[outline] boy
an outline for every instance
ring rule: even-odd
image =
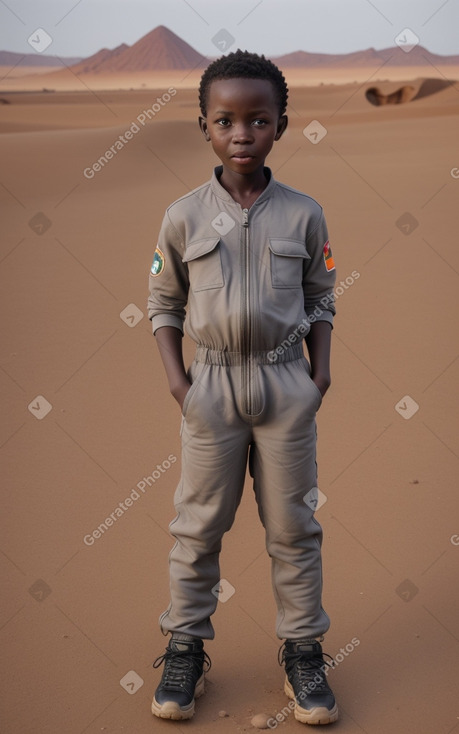
[[[149,315],[172,393],[182,410],[182,476],[174,498],[177,515],[169,527],[176,541],[170,555],[171,604],[160,618],[161,630],[172,635],[165,653],[153,663],[166,665],[151,708],[154,716],[186,720],[194,714],[194,699],[204,692],[204,671],[211,666],[202,641],[215,637],[210,618],[216,607],[222,536],[232,525],[241,496],[248,461],[272,567],[273,588],[278,608],[277,636],[284,641],[281,660],[286,670],[285,693],[295,701],[294,716],[303,723],[326,724],[338,719],[337,705],[326,679],[326,667],[320,642],[330,623],[321,605],[321,528],[312,514],[317,481],[315,457],[316,441],[315,415],[330,384],[329,361],[335,273],[322,209],[313,199],[276,181],[264,163],[272,147],[286,129],[287,86],[280,70],[265,57],[238,50],[211,63],[200,80],[200,129],[221,162],[210,181],[173,203],[166,211],[150,275]],[[187,332],[197,344],[196,358],[186,373],[182,353],[182,337],[185,314]],[[306,339],[310,362],[304,357],[302,339]]]

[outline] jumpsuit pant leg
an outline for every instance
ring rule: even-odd
[[[206,639],[214,639],[214,630],[210,619],[216,607],[217,595],[211,591],[220,581],[219,562],[222,536],[232,526],[243,489],[248,453],[250,446],[250,465],[260,517],[265,528],[267,549],[272,561],[272,583],[278,610],[276,631],[279,639],[298,639],[304,637],[320,637],[329,629],[330,621],[322,606],[321,528],[305,498],[317,484],[316,449],[316,414],[321,402],[320,392],[310,378],[308,361],[302,358],[276,364],[258,364],[253,390],[258,394],[257,415],[248,416],[243,413],[241,396],[243,383],[240,368],[194,363],[191,368],[192,386],[185,399],[182,426],[182,476],[174,497],[177,515],[169,527],[176,542],[170,554],[171,604],[159,619],[163,632],[178,631]]]
[[[278,609],[276,632],[280,639],[299,639],[303,637],[317,637],[324,634],[330,626],[330,621],[322,606],[322,577],[321,554],[322,531],[309,504],[305,503],[305,495],[317,485],[316,446],[316,413],[322,401],[320,392],[309,376],[309,365],[305,357],[297,360],[276,365],[259,365],[259,381],[265,401],[262,420],[253,429],[254,444],[251,450],[250,465],[260,517],[265,528],[267,549],[272,561],[272,585]]]
[[[219,558],[223,534],[231,528],[241,497],[244,483],[251,432],[251,428],[241,420],[236,410],[236,401],[227,367],[193,362],[190,369],[192,385],[185,399],[182,422],[182,475],[174,497],[177,515],[170,525],[170,530],[176,541],[169,557],[171,602],[168,608],[160,617],[162,633],[177,631],[205,639],[214,639],[214,630],[210,619],[217,605],[217,595],[211,591],[220,581]]]

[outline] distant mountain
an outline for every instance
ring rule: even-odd
[[[397,46],[380,50],[372,48],[362,51],[339,55],[310,53],[300,51],[273,58],[276,64],[281,67],[315,67],[343,67],[347,68],[356,67],[377,66],[386,63],[387,66],[421,66],[430,65],[435,66],[448,64],[453,65],[459,65],[459,55],[453,56],[441,56],[430,52],[422,46],[418,45],[407,52]]]
[[[62,67],[62,62],[69,66],[77,63],[81,61],[81,57],[62,57],[62,61],[59,57],[55,56],[38,54],[37,53],[27,54],[5,51],[0,51],[0,66],[8,66],[12,67],[19,66],[31,66],[35,67],[48,66]]]
[[[367,65],[375,64],[379,59],[377,52],[372,49],[346,54],[331,54],[311,53],[303,51],[298,51],[277,57],[272,57],[273,61],[281,67],[296,67],[300,68],[307,67],[313,68],[322,67]]]
[[[107,48],[102,49],[93,55],[72,66],[72,71],[78,74],[92,72],[99,69],[104,63],[113,63],[116,58],[130,47],[128,45],[124,43],[112,50],[106,49]]]
[[[77,74],[85,73],[118,72],[131,72],[149,70],[184,70],[196,68],[203,68],[208,65],[209,59],[201,55],[187,43],[170,30],[163,26],[158,26],[130,47],[123,44],[112,51],[104,50],[76,65],[71,68]]]
[[[203,56],[181,38],[164,26],[158,26],[131,46],[122,44],[112,50],[104,48],[86,59],[62,58],[33,53],[24,55],[0,50],[0,65],[49,66],[62,67],[62,62],[76,74],[168,70],[188,70],[205,68],[212,59]],[[459,65],[459,55],[445,56],[434,54],[417,44],[408,54],[397,46],[380,50],[371,49],[345,54],[324,54],[299,51],[271,58],[282,68],[292,67],[307,68],[334,67],[349,68],[389,66],[426,66]]]
[[[380,50],[375,52],[383,61],[388,60],[387,65],[392,66],[415,66],[430,65],[434,66],[441,65],[455,65],[459,64],[459,55],[453,55],[445,56],[432,53],[422,46],[417,44],[412,50],[407,53],[397,46]]]

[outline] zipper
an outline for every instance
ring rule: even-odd
[[[244,408],[247,415],[252,415],[252,393],[251,389],[252,383],[251,331],[252,327],[251,322],[250,297],[250,260],[249,237],[249,224],[248,220],[249,210],[245,208],[242,209],[243,219],[244,242],[243,245],[244,250],[243,254],[244,260],[244,297],[242,345],[242,352],[244,357],[243,364],[243,382],[245,382]]]

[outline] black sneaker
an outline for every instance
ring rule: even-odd
[[[333,694],[326,680],[326,672],[333,665],[324,660],[321,644],[315,640],[305,639],[303,640],[286,640],[279,652],[279,664],[285,664],[286,678],[284,686],[284,691],[289,698],[295,701],[294,713],[295,719],[303,723],[314,725],[323,725],[331,723],[338,719],[338,708]]]
[[[203,649],[203,640],[196,638],[191,641],[183,641],[172,636],[164,654],[158,657],[152,665],[155,669],[165,662],[163,674],[159,685],[156,690],[151,709],[154,715],[163,718],[178,720],[192,718],[195,708],[195,699],[204,693],[204,668],[207,673],[211,666],[210,659]]]

